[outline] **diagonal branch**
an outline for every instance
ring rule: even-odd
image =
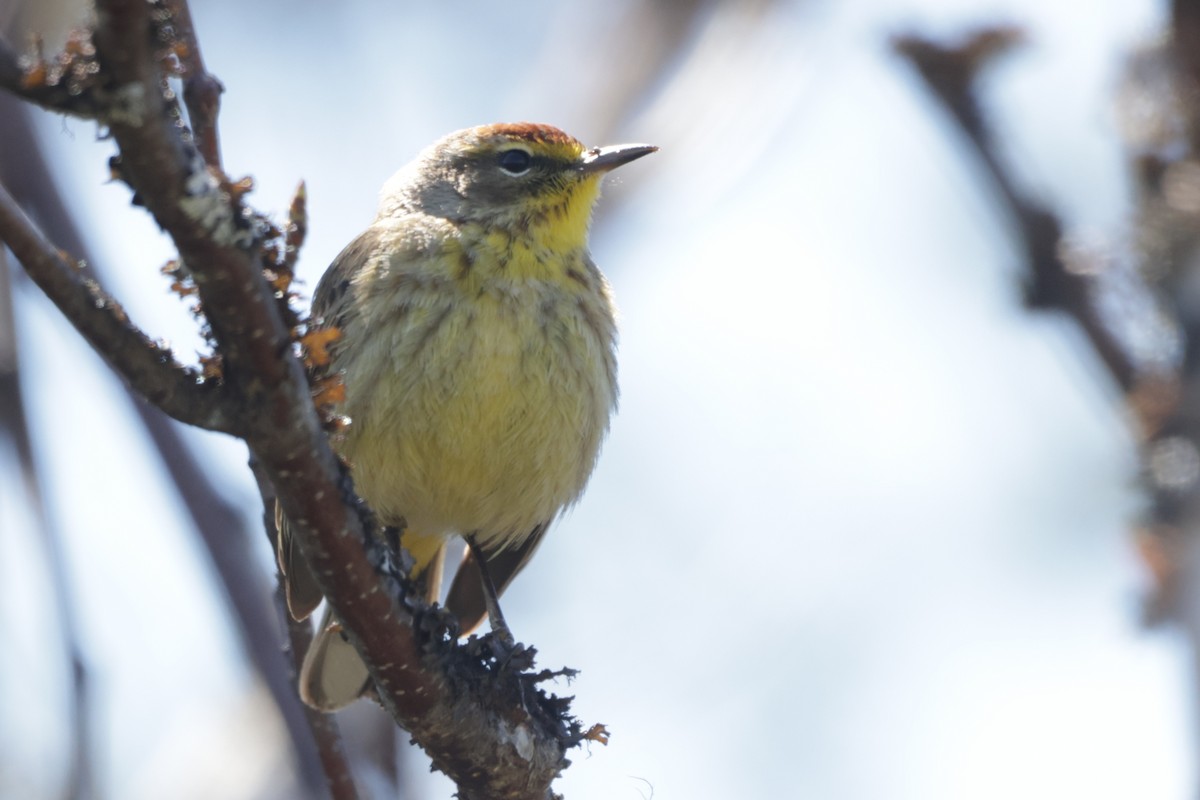
[[[214,431],[232,432],[233,421],[227,412],[224,392],[215,384],[203,382],[197,372],[177,364],[170,352],[152,341],[129,321],[121,307],[75,264],[71,262],[42,236],[4,188],[0,185],[0,238],[12,251],[35,282],[73,323],[79,331],[124,379],[151,402],[179,421]]]
[[[1128,393],[1138,382],[1137,370],[1131,358],[1102,319],[1087,276],[1067,270],[1059,256],[1061,225],[1054,215],[1019,192],[1007,171],[1002,168],[994,143],[980,113],[974,90],[979,71],[998,55],[1020,41],[1021,35],[1018,29],[1000,27],[980,31],[958,47],[948,47],[918,36],[898,36],[893,42],[894,49],[911,61],[929,88],[959,125],[1006,203],[1017,224],[1018,237],[1031,271],[1030,281],[1026,288],[1026,304],[1033,309],[1058,309],[1074,317],[1084,330],[1099,356],[1122,389]]]

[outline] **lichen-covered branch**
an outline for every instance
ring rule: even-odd
[[[45,240],[4,188],[0,185],[0,238],[12,251],[34,281],[72,322],[77,329],[123,378],[142,395],[178,421],[215,431],[230,432],[234,426],[226,402],[227,395],[219,386],[202,381],[198,373],[176,363],[170,351],[152,341],[129,321],[123,310],[75,263]]]

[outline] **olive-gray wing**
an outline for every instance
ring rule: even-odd
[[[297,621],[305,620],[310,616],[324,598],[321,590],[309,566],[295,542],[290,529],[290,525],[281,507],[277,502],[275,518],[277,531],[277,562],[283,580],[289,613]]]
[[[487,615],[486,604],[481,573],[473,551],[468,547],[451,584],[446,601],[446,607],[457,616],[460,624],[460,635],[468,634],[480,625]],[[502,593],[529,561],[549,528],[549,522],[537,526],[521,544],[486,556],[486,565],[498,595]]]
[[[340,325],[339,318],[343,312],[343,304],[348,301],[351,282],[355,276],[371,258],[379,246],[381,237],[381,230],[373,225],[362,232],[342,250],[327,269],[320,280],[314,293],[312,305],[312,318],[324,318],[324,325]]]

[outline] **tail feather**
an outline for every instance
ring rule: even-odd
[[[487,615],[486,603],[480,570],[470,547],[464,549],[464,555],[450,587],[445,606],[456,615],[460,624],[460,635],[467,635],[476,629]],[[502,550],[486,557],[488,571],[498,594],[502,594],[506,588],[529,561],[539,545],[549,525],[544,523],[537,526],[520,545]]]
[[[276,503],[275,518],[277,533],[277,563],[282,576],[289,613],[297,621],[305,620],[313,613],[324,597],[311,570],[296,544],[290,528],[290,524],[280,505]]]
[[[300,694],[305,703],[318,710],[330,712],[348,705],[360,697],[370,687],[370,677],[366,667],[345,634],[341,623],[327,610],[320,629],[306,654],[299,679]],[[449,590],[445,606],[459,618],[461,636],[470,633],[482,623],[487,614],[480,570],[471,551],[467,548]],[[549,525],[541,523],[520,545],[486,556],[488,569],[498,593],[502,593],[533,556]],[[421,585],[427,602],[435,602],[439,596],[445,559],[445,542],[438,543],[434,551],[428,541],[417,540],[419,572],[413,577]],[[289,606],[294,616],[298,607],[301,611],[313,597],[305,592],[309,585],[301,579],[295,589],[289,588]],[[315,582],[298,552],[291,556],[287,579],[307,577],[314,587]],[[318,588],[315,602],[306,610],[308,615],[322,599]],[[293,590],[305,606],[292,606]],[[284,555],[281,535],[280,558],[282,572]]]
[[[321,628],[306,654],[299,678],[299,692],[302,700],[309,706],[324,712],[331,712],[350,704],[361,696],[370,684],[370,676],[365,664],[354,647],[345,636],[341,623],[334,618],[331,611],[327,609]]]
[[[370,674],[357,651],[346,637],[341,623],[327,610],[318,633],[306,653],[299,677],[299,690],[302,700],[311,707],[326,712],[335,711],[357,700],[370,687]],[[432,555],[429,561],[414,578],[422,585],[427,602],[434,602],[439,595],[446,547],[443,542]]]

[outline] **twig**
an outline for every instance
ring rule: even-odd
[[[220,97],[224,90],[223,84],[206,70],[198,38],[195,33],[187,0],[165,0],[171,14],[177,46],[176,52],[184,68],[183,85],[183,96],[197,147],[207,163],[218,170],[222,169],[217,122],[220,106]]]
[[[170,351],[156,344],[130,322],[121,307],[76,265],[71,263],[40,234],[4,188],[0,185],[0,239],[6,243],[34,281],[72,322],[79,331],[122,377],[142,395],[177,420],[213,431],[233,432],[232,421],[225,406],[225,393],[215,384],[202,381],[196,372],[175,362]]]
[[[974,86],[980,70],[1021,40],[1018,29],[999,27],[982,31],[968,38],[961,46],[948,47],[918,36],[899,36],[892,42],[895,50],[910,60],[935,96],[940,100],[959,125],[1002,196],[1017,224],[1018,235],[1030,268],[1030,280],[1026,287],[1026,304],[1033,309],[1063,310],[1077,320],[1118,385],[1127,393],[1137,384],[1139,376],[1130,357],[1101,318],[1098,309],[1091,296],[1091,284],[1087,277],[1066,270],[1058,254],[1062,233],[1061,226],[1056,217],[1017,190],[1007,171],[1002,167],[988,128],[984,123],[974,93]]]

